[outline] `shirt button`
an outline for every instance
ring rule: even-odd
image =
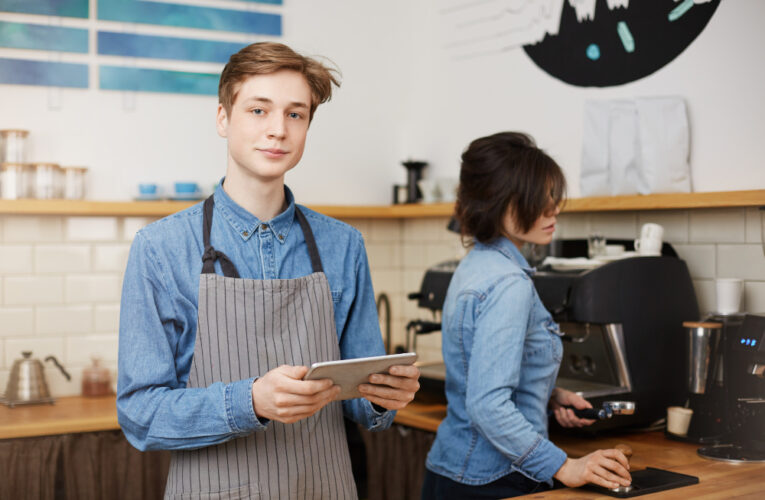
[[[262,224],[261,227],[262,230],[266,230],[268,229],[268,225],[266,224]]]
[[[281,234],[278,235],[279,240],[284,240],[284,236]]]
[[[249,236],[249,232],[247,231],[243,231],[242,234],[242,236],[247,237]]]

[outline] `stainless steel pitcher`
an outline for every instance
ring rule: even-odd
[[[22,404],[54,403],[55,399],[51,397],[45,377],[43,364],[39,359],[31,358],[32,351],[24,351],[21,358],[14,361],[4,397],[0,398],[0,402],[11,407]],[[67,379],[72,380],[68,372],[62,367],[54,356],[47,356],[44,361],[52,361]]]

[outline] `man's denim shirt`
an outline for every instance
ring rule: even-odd
[[[427,469],[463,484],[483,485],[517,471],[536,481],[548,483],[566,459],[566,454],[547,439],[547,404],[553,389],[562,355],[562,346],[559,328],[539,299],[530,276],[534,272],[515,245],[501,236],[488,244],[477,243],[459,265],[450,283],[443,311],[442,349],[446,370],[447,417],[439,427],[436,439],[427,459]]]
[[[252,383],[261,373],[253,373],[250,378],[228,384],[216,383],[206,388],[186,388],[193,354],[197,325],[198,286],[202,267],[202,207],[201,203],[149,225],[135,234],[124,279],[120,315],[119,358],[117,405],[119,423],[128,439],[137,449],[191,449],[217,444],[267,427],[268,422],[261,422],[254,413],[251,396]],[[312,228],[330,286],[341,355],[343,359],[385,354],[362,234],[350,226],[300,206]],[[303,233],[295,216],[295,203],[291,192],[285,186],[288,208],[270,221],[261,221],[233,201],[220,186],[216,189],[211,244],[230,258],[243,279],[292,279],[311,274],[312,270]],[[366,398],[343,401],[344,415],[372,430],[383,430],[391,424],[396,412],[378,413]],[[218,261],[215,271],[222,275]]]

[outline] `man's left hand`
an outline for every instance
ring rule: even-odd
[[[420,375],[419,369],[413,365],[397,365],[390,367],[387,374],[372,374],[369,378],[369,384],[361,384],[358,388],[364,398],[377,405],[390,410],[396,410],[404,408],[407,404],[413,400],[415,394],[420,387],[418,380]]]

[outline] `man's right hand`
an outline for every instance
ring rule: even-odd
[[[624,454],[615,448],[596,451],[578,459],[572,459],[568,458],[556,473],[554,477],[569,487],[576,487],[591,483],[611,489],[621,486],[627,486],[631,484],[631,477],[628,471],[629,467],[629,462]]]
[[[303,366],[282,365],[268,372],[253,383],[252,390],[252,402],[255,413],[258,417],[285,423],[292,423],[311,416],[332,401],[340,393],[340,386],[334,386],[330,379],[314,380],[306,381],[302,380],[309,368]]]

